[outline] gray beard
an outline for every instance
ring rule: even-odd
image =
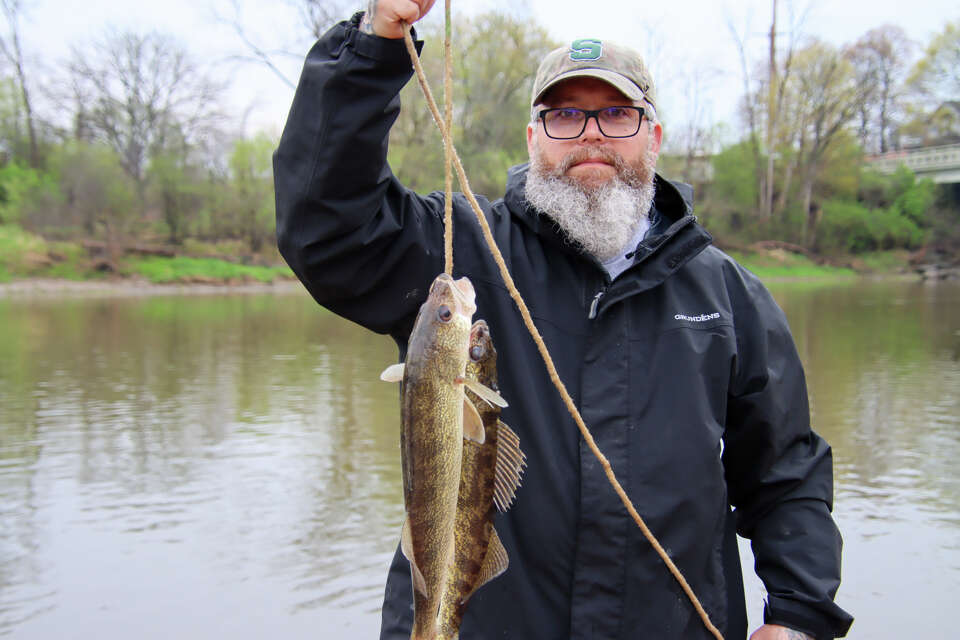
[[[545,166],[537,153],[531,160],[526,182],[525,195],[528,202],[539,212],[550,217],[570,241],[602,262],[612,259],[624,250],[633,237],[641,220],[648,215],[654,198],[654,159],[648,152],[638,170],[625,164],[620,156],[611,152],[608,156],[617,169],[616,178],[596,187],[588,187],[565,175],[566,170],[577,161],[577,153],[571,154],[557,167]]]

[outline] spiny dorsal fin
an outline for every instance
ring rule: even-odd
[[[388,366],[380,375],[380,379],[386,382],[402,382],[404,370],[405,366],[404,363],[398,363]]]
[[[464,394],[463,409],[463,437],[479,444],[485,443],[485,429],[481,417],[472,402]]]
[[[482,399],[492,406],[496,405],[502,408],[508,406],[506,401],[500,394],[476,380],[472,378],[465,378],[464,381],[465,386]]]
[[[520,480],[525,462],[525,455],[519,447],[519,438],[504,422],[498,421],[497,426],[498,432],[494,501],[499,511],[503,512],[507,510],[514,500],[516,491],[520,484]]]
[[[424,576],[417,565],[414,555],[410,522],[407,515],[402,526],[401,541],[401,550],[403,554],[409,562],[411,570],[411,576],[414,589],[420,592],[424,597],[428,597],[428,592]]]
[[[502,574],[507,570],[509,563],[509,557],[495,529],[491,533],[487,549],[476,585],[470,595],[471,596],[478,589],[495,578]]]

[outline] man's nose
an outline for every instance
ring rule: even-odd
[[[592,115],[587,118],[584,130],[580,137],[583,141],[595,141],[604,139],[604,136],[600,129],[597,115]]]

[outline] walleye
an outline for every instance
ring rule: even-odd
[[[406,363],[389,366],[380,377],[387,381],[401,381],[401,461],[406,515],[401,534],[401,548],[410,565],[414,603],[413,640],[434,640],[437,632],[437,614],[453,552],[453,539],[464,437],[483,443],[485,434],[480,416],[464,394],[464,386],[468,385],[486,400],[506,406],[500,396],[465,376],[472,316],[476,309],[473,286],[466,277],[456,281],[448,274],[442,274],[433,281],[426,301],[421,307],[409,339]]]
[[[504,572],[508,565],[508,556],[493,526],[495,510],[505,511],[513,501],[519,482],[525,457],[520,449],[517,435],[499,419],[500,407],[486,402],[468,390],[467,397],[478,409],[485,431],[485,441],[481,444],[470,441],[464,441],[456,518],[454,561],[441,603],[438,625],[441,638],[445,640],[456,638],[469,598],[477,589]],[[478,320],[471,329],[466,376],[493,390],[497,390],[497,355],[486,321]]]

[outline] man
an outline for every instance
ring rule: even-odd
[[[531,163],[511,170],[503,200],[479,200],[505,260],[583,417],[631,499],[691,585],[711,618],[727,638],[746,638],[746,616],[735,530],[752,539],[758,571],[769,592],[764,623],[752,640],[843,637],[852,619],[832,601],[839,584],[840,538],[831,517],[832,475],[830,448],[809,427],[804,376],[783,315],[758,280],[713,246],[679,189],[653,172],[662,136],[653,83],[638,55],[600,40],[581,40],[547,57],[536,76],[527,138]],[[477,290],[477,316],[487,320],[498,349],[501,393],[511,403],[502,416],[518,433],[528,464],[516,504],[495,523],[510,559],[509,570],[473,595],[460,632],[463,640],[506,638],[524,639],[711,638],[693,607],[626,512],[559,399],[487,249],[465,198],[454,200],[455,276],[468,275]],[[320,304],[375,331],[391,334],[404,357],[412,322],[433,278],[443,270],[443,194],[418,195],[401,186],[386,164],[387,137],[399,108],[398,93],[412,74],[400,23],[412,23],[428,12],[433,0],[377,0],[365,13],[332,28],[310,51],[275,159],[279,246],[283,255]],[[398,551],[387,579],[381,639],[408,639],[412,616],[409,565]]]

